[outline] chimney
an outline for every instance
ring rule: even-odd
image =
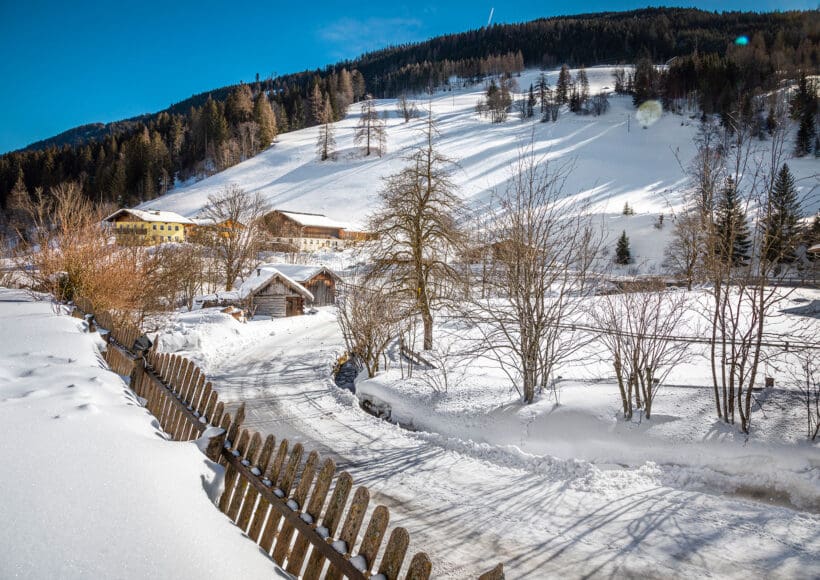
[[[261,276],[261,268],[257,268],[257,276]]]

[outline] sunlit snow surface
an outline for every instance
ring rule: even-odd
[[[483,208],[509,182],[514,164],[525,151],[531,150],[538,160],[571,168],[563,193],[587,201],[599,216],[611,242],[625,229],[637,263],[658,264],[671,229],[655,230],[652,226],[661,212],[668,217],[682,206],[688,181],[684,171],[695,152],[692,142],[698,130],[700,114],[695,110],[683,115],[664,113],[643,130],[630,96],[612,96],[610,112],[600,117],[562,113],[557,123],[540,123],[537,118],[522,122],[514,111],[507,122],[496,125],[476,114],[475,105],[483,96],[483,85],[415,96],[423,116],[405,124],[397,113],[394,99],[377,100],[379,113],[387,116],[387,155],[365,157],[352,140],[360,116],[358,104],[351,105],[347,118],[334,124],[338,151],[334,161],[319,162],[316,153],[318,127],[282,134],[270,149],[230,169],[143,205],[195,216],[211,194],[218,193],[227,183],[236,183],[248,191],[261,193],[274,208],[321,213],[338,220],[361,224],[374,208],[382,178],[398,171],[406,164],[406,155],[421,143],[424,112],[430,107],[440,129],[439,150],[457,163],[452,176],[462,197],[475,209]],[[588,69],[591,94],[614,87],[613,67],[595,67]],[[807,158],[788,161],[797,178],[817,174],[817,160]],[[522,93],[538,81],[541,71],[529,70],[516,79]],[[806,208],[807,214],[817,210],[820,201],[816,195]],[[620,215],[626,202],[636,211],[634,216]],[[556,84],[557,70],[545,72],[552,87]],[[802,189],[812,185],[797,179]],[[766,149],[766,141],[754,145]]]

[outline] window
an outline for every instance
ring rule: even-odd
[[[165,228],[164,224],[162,225],[160,225],[160,230],[164,230]]]
[[[174,227],[175,231],[179,231],[179,227],[178,225]]]
[[[157,228],[156,224],[153,224],[152,229],[154,230],[158,229]]]

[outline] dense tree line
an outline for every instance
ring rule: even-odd
[[[456,76],[464,82],[481,82],[486,76],[515,73],[526,66],[587,65],[644,60],[648,77],[635,74],[632,86],[623,89],[651,98],[660,96],[670,105],[692,97],[706,113],[722,113],[739,107],[751,111],[751,96],[771,88],[784,78],[798,78],[797,70],[814,73],[819,67],[820,18],[816,12],[744,13],[713,13],[690,9],[656,9],[541,19],[526,23],[498,25],[380,50],[322,69],[291,74],[218,89],[186,99],[161,112],[107,125],[87,125],[0,157],[0,204],[7,213],[12,190],[19,195],[73,180],[94,200],[128,205],[162,195],[178,181],[224,169],[265,149],[276,134],[343,118],[349,104],[369,93],[376,97],[390,97],[445,86]],[[678,57],[662,75],[651,66]],[[742,35],[749,37],[749,45],[736,47],[733,40]],[[815,139],[806,121],[806,140]]]

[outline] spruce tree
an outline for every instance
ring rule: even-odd
[[[763,255],[770,264],[789,263],[794,261],[794,248],[798,244],[801,232],[799,226],[801,215],[801,210],[794,179],[787,164],[784,163],[778,174],[769,198],[765,214],[762,221],[764,232],[763,243],[764,241]]]
[[[724,188],[720,191],[717,207],[716,229],[717,239],[716,251],[720,260],[735,267],[746,265],[749,258],[751,246],[750,234],[745,213],[738,198],[737,188],[733,179],[729,177]]]
[[[618,240],[616,246],[615,263],[621,265],[628,265],[632,260],[630,245],[629,240],[624,230]]]
[[[572,77],[568,67],[565,63],[561,68],[559,73],[555,91],[555,97],[557,105],[563,105],[568,103],[570,86],[572,82]]]
[[[807,111],[803,113],[796,136],[795,151],[796,156],[801,157],[811,153],[814,140],[816,136],[814,118],[814,114]]]

